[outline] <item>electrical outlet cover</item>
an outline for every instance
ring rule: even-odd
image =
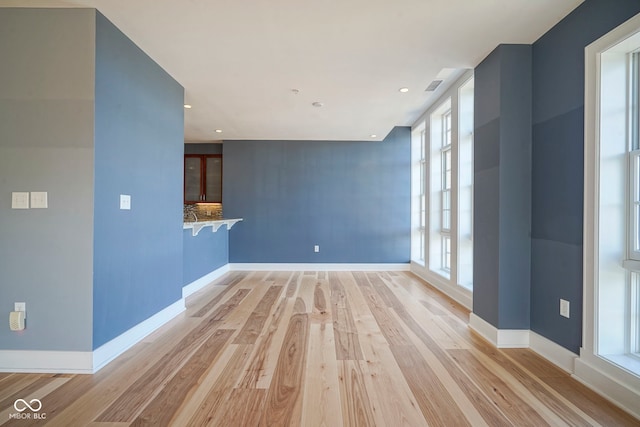
[[[560,299],[560,315],[567,318],[570,318],[570,305],[569,301],[562,299]]]

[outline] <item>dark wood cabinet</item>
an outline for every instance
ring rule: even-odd
[[[222,155],[217,154],[199,155],[188,154],[184,156],[184,203],[191,203],[206,202],[213,203],[222,203]]]

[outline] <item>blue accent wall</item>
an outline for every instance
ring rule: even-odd
[[[183,88],[103,16],[97,12],[96,25],[95,115],[94,253],[93,321],[93,349],[98,347],[180,299],[183,280],[183,193]],[[131,195],[131,210],[119,210],[119,194]]]
[[[231,141],[224,144],[223,203],[225,218],[243,217],[244,221],[234,227],[230,234],[229,258],[232,263],[407,263],[410,259],[410,127],[395,127],[383,142],[276,141]],[[314,253],[313,245],[320,245],[320,253]]]
[[[500,45],[475,69],[474,148],[474,313],[499,329],[528,329],[530,325],[530,257],[531,197],[531,45]]]
[[[229,255],[228,246],[229,232],[225,224],[215,232],[212,232],[212,227],[205,227],[195,236],[192,235],[192,229],[187,229],[183,230],[183,287],[229,263]],[[233,229],[234,233],[240,226],[241,223],[235,225]]]
[[[584,50],[586,46],[636,14],[640,12],[640,0],[587,0],[533,44],[533,111],[532,176],[532,216],[531,329],[536,332],[578,354],[582,338],[582,268],[584,125]],[[559,316],[559,298],[570,300],[571,306],[571,319]]]

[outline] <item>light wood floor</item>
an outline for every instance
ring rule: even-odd
[[[41,399],[47,426],[206,426],[448,426],[595,426],[640,425],[637,421],[528,350],[497,350],[467,329],[469,312],[409,273],[317,272],[235,272],[228,275],[188,299],[186,313],[181,315],[94,375],[0,374],[0,424],[22,426],[43,425],[45,421],[8,419],[16,399]]]

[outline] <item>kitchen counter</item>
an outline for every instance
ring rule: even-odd
[[[233,219],[225,219],[206,221],[202,221],[184,222],[183,229],[192,229],[192,236],[196,236],[203,228],[211,226],[212,228],[212,232],[216,232],[218,229],[226,224],[227,230],[231,229],[236,223],[242,221],[242,218],[235,218]]]

